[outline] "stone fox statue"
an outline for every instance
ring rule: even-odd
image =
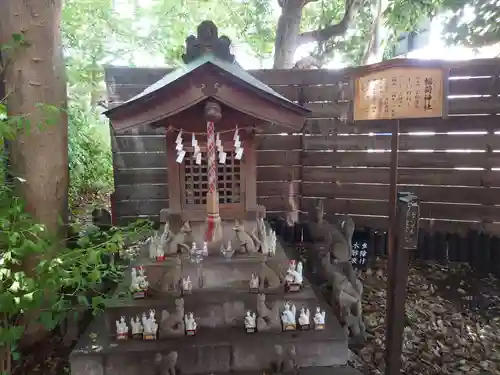
[[[323,242],[329,250],[332,256],[331,259],[333,265],[337,270],[345,275],[355,288],[357,288],[357,279],[351,262],[352,250],[352,237],[354,233],[355,225],[351,217],[347,215],[342,215],[338,225],[331,224],[324,219],[324,206],[322,200],[319,200],[315,206],[315,220],[311,227],[311,233],[315,241]]]
[[[293,180],[293,174],[288,175],[288,188],[285,194],[287,198],[285,202],[285,206],[286,212],[285,217],[286,225],[290,227],[298,223],[299,219],[299,210],[298,205],[296,201],[296,194],[294,185]]]

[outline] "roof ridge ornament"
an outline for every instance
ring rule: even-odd
[[[191,35],[186,38],[186,45],[185,54],[182,55],[183,62],[187,64],[193,61],[207,53],[213,53],[216,57],[234,64],[235,57],[231,52],[231,40],[226,36],[218,36],[218,29],[214,22],[209,20],[204,20],[197,28],[197,36]]]

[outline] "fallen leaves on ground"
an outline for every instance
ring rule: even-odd
[[[406,326],[404,331],[402,364],[403,374],[428,374],[500,374],[500,285],[497,280],[491,276],[480,279],[465,265],[417,265],[410,267],[406,305]],[[374,374],[384,373],[385,359],[385,337],[386,289],[387,285],[386,262],[378,261],[374,267],[365,271],[360,275],[364,283],[363,310],[368,333],[368,340],[353,359],[353,364],[365,373]]]

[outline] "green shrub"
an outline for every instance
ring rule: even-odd
[[[77,101],[70,101],[68,112],[68,142],[70,179],[69,194],[70,205],[77,203],[78,198],[101,193],[107,193],[112,190],[113,180],[113,174],[112,157],[107,123],[101,118],[99,114]]]
[[[25,331],[28,319],[31,324],[35,319],[48,329],[52,329],[76,307],[86,307],[96,312],[104,307],[108,297],[102,294],[102,285],[104,281],[118,281],[122,275],[121,267],[113,262],[114,254],[143,233],[151,232],[151,222],[139,221],[124,228],[112,228],[107,232],[99,232],[89,233],[77,239],[77,244],[68,248],[66,239],[56,238],[52,233],[48,233],[44,225],[37,222],[25,210],[23,199],[17,196],[12,184],[7,184],[3,176],[0,181],[0,348],[9,358],[6,371],[10,370],[10,355],[14,356],[17,343]],[[90,172],[85,169],[72,170],[81,179],[88,178],[110,183],[110,160],[101,140],[91,135],[99,133],[84,122],[83,113],[77,111],[72,107],[73,144],[72,162],[77,164],[79,159],[88,168],[96,168]],[[0,139],[13,139],[19,119],[9,118],[0,122]],[[92,186],[89,182],[73,185],[73,191],[83,191],[84,187]],[[26,272],[26,260],[31,260],[35,267]],[[0,177],[5,175],[5,164],[0,162]],[[0,116],[6,116],[5,106],[0,103]],[[91,158],[92,153],[98,158]],[[20,184],[24,182],[18,178]]]

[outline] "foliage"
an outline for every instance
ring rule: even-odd
[[[67,316],[69,309],[77,307],[91,308],[95,313],[104,306],[106,299],[102,294],[101,285],[105,279],[117,281],[121,273],[118,265],[113,262],[108,262],[123,246],[125,240],[131,236],[150,229],[150,224],[144,221],[138,222],[122,229],[113,228],[107,233],[91,232],[78,239],[75,246],[69,248],[57,239],[25,212],[23,201],[15,194],[15,184],[24,182],[16,177],[14,183],[9,183],[6,179],[6,171],[2,163],[0,193],[0,248],[2,252],[0,258],[0,346],[15,348],[18,341],[24,333],[26,320],[36,318],[38,322],[50,330]],[[0,132],[0,139],[7,137],[11,139],[19,122],[17,118],[6,118],[6,106],[0,106],[0,117],[4,118]]]
[[[469,47],[481,47],[495,44],[500,42],[500,25],[498,21],[500,18],[500,1],[496,0],[443,0],[443,8],[446,12],[445,27],[445,31],[448,42]]]
[[[68,136],[70,183],[69,192],[70,207],[75,205],[79,198],[89,196],[92,194],[110,192],[113,184],[113,171],[111,150],[109,140],[109,135],[108,126],[95,111],[89,108],[83,103],[73,100],[69,102],[68,115]]]
[[[62,24],[62,36],[67,64],[67,74],[70,93],[76,93],[80,98],[85,97],[90,99],[94,107],[103,90],[103,65],[110,63],[117,58],[131,60],[132,52],[140,46],[134,41],[135,35],[134,30],[131,26],[132,20],[125,17],[121,17],[114,11],[114,0],[66,0],[63,7]]]

